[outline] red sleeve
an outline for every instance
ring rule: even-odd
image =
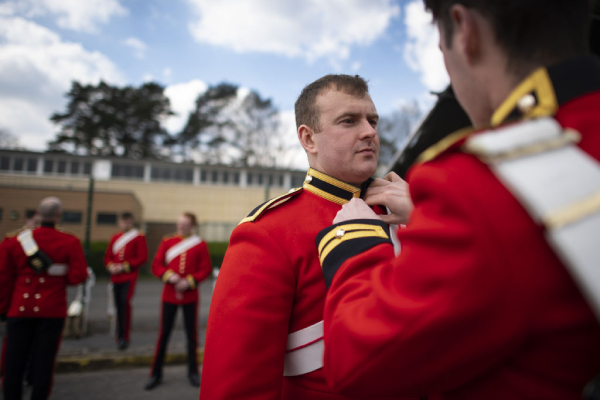
[[[524,313],[519,313],[516,296],[509,296],[509,276],[500,265],[501,261],[490,261],[492,235],[484,229],[486,217],[476,203],[476,196],[470,195],[462,176],[448,174],[440,169],[429,170],[426,163],[411,181],[411,193],[415,207],[407,228],[400,231],[401,255],[394,259],[392,245],[379,244],[360,254],[345,260],[335,273],[327,295],[324,313],[325,357],[325,372],[331,385],[347,393],[362,394],[367,387],[371,394],[415,394],[448,390],[464,384],[513,354],[522,342],[527,323]]]
[[[200,250],[200,262],[198,268],[198,270],[191,275],[196,283],[199,283],[211,275],[212,269],[209,251],[206,242],[203,242],[199,244]]]
[[[113,262],[113,257],[112,248],[115,241],[115,236],[113,236],[109,242],[108,246],[105,253],[104,260],[104,265],[107,267],[109,264]]]
[[[132,244],[135,246],[135,252],[134,256],[128,259],[129,264],[132,270],[136,270],[147,261],[147,246],[145,236],[139,235],[134,239]]]
[[[165,257],[166,249],[165,240],[162,240],[158,248],[153,260],[151,269],[153,274],[160,279],[167,270],[165,263]]]
[[[4,316],[7,314],[15,284],[16,268],[12,260],[15,259],[9,255],[10,250],[9,247],[11,242],[10,238],[5,238],[0,244],[0,316]]]
[[[281,399],[281,391],[289,321],[292,308],[295,278],[285,251],[269,233],[253,223],[244,223],[234,230],[217,282],[209,313],[203,367],[200,399]]]
[[[69,258],[68,262],[69,266],[69,270],[67,274],[67,283],[70,285],[76,285],[84,282],[88,277],[87,262],[80,242],[77,238],[73,237],[72,242],[71,249],[69,253]]]

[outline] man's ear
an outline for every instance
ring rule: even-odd
[[[306,125],[301,125],[298,129],[297,134],[300,142],[302,146],[308,154],[317,154],[317,143],[314,139],[315,134],[314,130]]]
[[[480,14],[474,9],[465,7],[460,4],[454,4],[450,10],[450,18],[453,25],[453,31],[452,46],[456,46],[458,52],[470,66],[475,64],[481,55],[481,29],[478,25],[481,19]]]

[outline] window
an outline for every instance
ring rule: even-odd
[[[27,171],[30,172],[36,172],[37,170],[38,159],[30,158],[27,161]]]
[[[207,180],[208,172],[205,170],[201,170],[200,177],[200,181],[202,182],[206,182]]]
[[[284,177],[283,175],[279,175],[278,183],[279,187],[283,187],[284,185]]]
[[[66,173],[66,161],[62,160],[60,160],[59,162],[58,160],[57,173],[62,174]]]
[[[211,182],[216,183],[217,183],[219,179],[219,172],[217,171],[212,171],[211,176]]]
[[[233,175],[233,181],[235,184],[239,184],[240,180],[240,173],[238,172],[234,172]]]
[[[9,170],[10,159],[6,156],[2,156],[1,158],[0,156],[0,170],[7,171]]]
[[[262,185],[264,181],[264,177],[263,174],[259,173],[258,175],[257,173],[257,183],[258,185]]]
[[[97,214],[96,223],[99,225],[116,225],[117,221],[117,214],[115,213],[99,213]]]
[[[116,178],[124,178],[129,179],[142,180],[144,175],[144,166],[139,166],[128,164],[123,164],[113,163],[111,169],[111,177]]]
[[[192,182],[193,180],[193,168],[188,168],[156,167],[152,167],[151,172],[151,180],[158,181]]]
[[[82,222],[82,212],[78,211],[63,211],[61,223],[68,224],[81,224]]]
[[[229,181],[229,173],[228,171],[224,171],[222,175],[222,182],[224,183],[228,183]]]
[[[90,175],[91,173],[92,168],[92,164],[90,162],[86,162],[85,164],[84,162],[84,167],[83,174],[86,175]]]
[[[3,218],[3,210],[4,209],[0,208],[0,222],[2,222]]]
[[[44,173],[52,173],[53,171],[54,165],[54,161],[52,160],[44,160]]]
[[[70,173],[73,174],[78,174],[79,172],[79,162],[73,161],[72,160],[70,167]]]
[[[24,159],[20,157],[18,157],[14,159],[13,171],[23,171],[24,163]]]
[[[268,175],[268,179],[267,181],[269,186],[273,186],[274,184],[274,176],[272,175]]]
[[[247,184],[250,185],[254,183],[254,174],[252,173],[248,173],[247,176]]]

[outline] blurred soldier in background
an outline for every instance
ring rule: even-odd
[[[66,299],[66,285],[76,285],[85,281],[87,274],[86,261],[78,238],[55,228],[61,219],[62,209],[60,200],[54,197],[42,199],[39,208],[41,227],[34,229],[23,229],[17,235],[7,238],[0,248],[0,315],[7,316],[7,348],[4,387],[5,400],[21,399],[23,375],[30,355],[32,371],[32,399],[46,399],[50,395],[55,358],[58,351],[67,308]]]
[[[466,132],[440,142],[420,156],[421,163],[408,172],[414,208],[407,227],[398,233],[403,252],[395,260],[391,244],[384,238],[345,234],[348,227],[360,222],[374,230],[382,224],[366,205],[354,200],[339,212],[332,226],[319,233],[317,242],[329,291],[325,307],[325,371],[332,386],[348,393],[401,394],[419,391],[441,398],[480,399],[579,399],[585,383],[600,370],[600,328],[593,312],[599,308],[597,283],[600,174],[600,59],[587,53],[589,0],[556,1],[425,0],[440,30],[440,46],[458,100],[479,132]]]
[[[182,308],[187,341],[188,356],[188,379],[193,386],[199,386],[200,382],[198,374],[197,354],[198,342],[197,323],[199,299],[198,284],[212,274],[212,270],[208,246],[194,231],[197,227],[196,215],[189,213],[185,213],[177,220],[177,235],[164,237],[158,248],[152,264],[152,272],[165,283],[162,295],[161,319],[155,354],[149,380],[146,384],[145,389],[150,390],[159,385],[162,379],[163,364],[168,343],[178,307]]]
[[[133,215],[128,212],[124,212],[119,219],[119,226],[121,231],[113,236],[110,241],[104,257],[104,263],[111,276],[113,287],[115,306],[117,313],[117,345],[120,350],[124,350],[129,346],[130,338],[131,308],[131,300],[134,294],[135,284],[139,273],[138,269],[147,259],[147,247],[145,238],[142,232],[134,228],[135,221]]]

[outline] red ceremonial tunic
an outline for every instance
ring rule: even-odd
[[[316,233],[329,224],[344,203],[360,194],[360,190],[311,169],[308,173],[304,188],[272,200],[258,207],[233,231],[212,299],[207,328],[200,399],[346,399],[332,392],[326,384],[322,368],[294,376],[284,376],[286,358],[305,347],[317,350],[322,343],[322,334],[295,344],[287,336],[293,333],[317,326],[323,319],[324,298],[326,291],[314,242]],[[306,361],[322,363],[322,353]]]
[[[152,273],[165,282],[162,297],[163,302],[180,305],[198,302],[199,296],[197,285],[211,274],[212,270],[209,252],[207,244],[203,241],[180,253],[169,262],[166,259],[168,251],[187,238],[177,235],[163,238],[158,248],[152,264]],[[177,293],[173,284],[167,283],[169,277],[174,274],[177,274],[186,279],[190,285],[189,289],[181,293]]]
[[[600,371],[600,328],[592,312],[565,268],[544,239],[543,231],[484,163],[454,146],[434,159],[411,169],[408,180],[415,208],[407,227],[398,232],[403,252],[395,259],[391,244],[381,241],[360,252],[351,251],[363,240],[349,241],[343,253],[332,250],[323,262],[324,271],[333,276],[325,304],[325,369],[329,383],[347,393],[398,394],[424,392],[432,399],[580,399],[584,384]],[[497,122],[521,116],[516,105],[522,96],[533,93],[538,104],[525,115],[540,116],[556,110],[555,117],[561,125],[578,130],[583,135],[579,147],[600,161],[600,61],[594,57],[585,57],[540,70],[522,83],[494,116]]]
[[[56,264],[64,264],[66,273],[59,275],[51,275],[46,271],[42,273],[35,272],[28,264],[28,258],[16,236],[6,238],[0,246],[0,316],[5,314],[10,318],[65,318],[67,313],[66,285],[78,285],[88,278],[87,265],[79,239],[72,235],[61,231],[49,226],[43,226],[33,230],[32,236],[39,248]]]
[[[130,241],[115,254],[113,251],[113,245],[125,232],[119,232],[112,237],[107,248],[104,259],[104,263],[107,268],[112,264],[122,263],[124,266],[124,271],[117,274],[111,275],[111,282],[118,284],[136,280],[139,274],[139,267],[145,263],[147,259],[147,245],[144,235],[140,232],[135,238]]]

